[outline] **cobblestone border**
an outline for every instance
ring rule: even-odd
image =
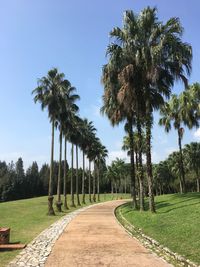
[[[122,204],[116,208],[114,212],[116,218],[118,222],[125,230],[130,236],[135,238],[139,240],[146,248],[154,252],[168,262],[178,267],[180,266],[189,267],[200,267],[200,266],[193,262],[174,252],[169,249],[169,248],[165,247],[155,240],[146,235],[142,232],[142,229],[134,227],[130,222],[126,220],[126,219],[122,214],[119,208],[126,204]],[[117,209],[119,209],[118,211],[119,217],[117,217]]]
[[[98,204],[93,204],[86,207],[81,208],[72,212],[71,212],[51,225],[39,234],[32,242],[28,244],[26,248],[21,251],[7,266],[8,267],[44,267],[47,258],[51,252],[52,249],[54,244],[66,227],[77,215],[91,207],[98,205],[103,203],[96,203]]]

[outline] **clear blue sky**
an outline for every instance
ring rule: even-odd
[[[100,81],[102,65],[106,62],[105,53],[109,40],[108,34],[113,27],[122,25],[122,15],[124,10],[131,9],[138,13],[142,9],[148,5],[157,6],[159,19],[165,21],[171,17],[175,16],[180,18],[185,31],[183,39],[193,45],[193,70],[189,83],[200,81],[200,36],[199,32],[200,18],[199,14],[200,6],[200,1],[196,0],[156,0],[152,1],[142,0],[125,0],[121,1],[107,0],[96,1],[92,0],[76,0],[72,1],[60,0],[2,0],[0,4],[0,128],[0,160],[12,161],[22,156],[26,167],[35,159],[40,165],[44,162],[49,162],[50,142],[50,126],[46,112],[41,111],[39,104],[35,105],[31,93],[37,84],[37,79],[46,74],[50,68],[55,67],[66,74],[66,78],[76,87],[81,99],[79,103],[81,116],[93,121],[98,131],[98,135],[109,150],[110,160],[116,156],[125,157],[125,153],[121,152],[121,143],[123,135],[123,127],[112,128],[106,118],[100,116],[99,111],[103,89]],[[163,159],[171,152],[177,149],[177,137],[174,131],[167,135],[161,127],[157,126],[158,115],[156,115],[153,133],[153,161],[157,162]],[[200,132],[190,131],[185,130],[184,143],[200,139]],[[180,84],[174,87],[174,92],[178,92],[183,88]],[[58,146],[56,145],[55,159],[58,159]],[[56,134],[56,144],[59,139]]]

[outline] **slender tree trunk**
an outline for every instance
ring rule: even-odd
[[[142,135],[141,124],[138,116],[137,120],[137,124],[138,138],[138,171],[137,175],[139,180],[139,197],[140,207],[140,211],[144,211],[144,178],[143,166],[142,159]]]
[[[53,207],[53,197],[54,199],[53,194],[53,167],[54,151],[54,120],[53,118],[52,125],[52,132],[51,149],[51,157],[50,172],[49,181],[48,198],[48,215],[55,215],[55,213]]]
[[[135,190],[135,172],[134,155],[134,140],[133,133],[132,120],[130,120],[128,121],[129,127],[129,131],[130,147],[130,154],[131,170],[130,176],[131,178],[131,193],[133,201],[133,208],[136,209],[137,209],[136,193]]]
[[[140,189],[139,174],[139,163],[138,154],[138,150],[136,146],[135,149],[135,155],[136,169],[136,178],[138,187],[136,188],[138,188],[138,192],[135,194],[138,195],[138,199],[140,199]]]
[[[66,189],[67,177],[67,140],[65,136],[64,153],[64,172],[63,187],[64,203],[64,208],[66,209],[70,209],[68,208],[67,199],[67,193]]]
[[[113,181],[111,179],[111,188],[112,200],[114,199],[114,194]]]
[[[71,207],[75,207],[74,199],[73,184],[73,170],[74,172],[73,168],[74,154],[74,146],[72,142],[71,155]]]
[[[59,159],[59,168],[58,173],[57,188],[57,200],[56,204],[58,212],[61,212],[62,211],[61,206],[62,206],[61,197],[61,172],[62,156],[62,128],[61,126],[60,133],[60,139],[59,137],[60,144]]]
[[[180,183],[179,181],[180,193],[182,194],[183,193],[183,189],[182,184],[181,176],[179,177]]]
[[[78,169],[78,145],[76,145],[76,189],[77,203],[78,206],[81,206],[79,196],[79,184]]]
[[[88,185],[89,189],[88,187],[89,200],[90,204],[92,202],[91,193],[91,162],[89,159],[89,180],[88,178],[89,182],[88,180]]]
[[[118,194],[117,187],[117,183],[115,183],[115,191],[116,199],[118,199]]]
[[[178,132],[178,142],[179,146],[180,160],[180,167],[182,182],[181,180],[182,184],[182,192],[185,193],[186,193],[185,175],[185,172],[183,162],[182,144],[181,139],[182,141],[181,130],[179,127]]]
[[[94,169],[93,182],[93,201],[96,202],[96,166],[95,165],[97,164],[94,163]]]
[[[151,120],[152,120],[150,116],[152,116],[147,114],[146,127],[146,153],[147,171],[148,188],[149,190],[149,207],[150,211],[154,213],[156,212],[155,207],[154,199],[153,184],[153,176],[152,169],[151,152]],[[147,110],[149,110],[148,108]]]
[[[124,183],[124,192],[126,195],[126,190],[127,178],[125,176]]]
[[[83,150],[83,164],[82,179],[82,203],[85,204],[85,154]]]
[[[97,199],[99,203],[100,201],[100,165],[98,161],[97,172]]]
[[[199,178],[196,179],[197,183],[197,192],[200,192],[200,183]]]

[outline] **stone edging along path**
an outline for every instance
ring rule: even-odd
[[[93,204],[79,209],[72,212],[71,212],[51,225],[46,229],[39,234],[32,242],[28,244],[26,248],[17,255],[7,266],[8,267],[40,267],[44,267],[47,258],[51,252],[53,246],[56,241],[62,233],[67,225],[71,222],[71,220],[77,216],[80,213],[93,206],[95,206],[100,204],[102,203],[96,203],[98,204]]]
[[[126,204],[123,204],[119,206],[114,211],[116,219],[118,222],[125,230],[131,237],[135,238],[141,242],[146,248],[154,252],[162,258],[166,260],[167,262],[171,262],[176,265],[174,266],[194,267],[200,267],[200,266],[178,254],[173,252],[168,248],[163,246],[157,241],[144,234],[140,228],[135,227],[128,221],[126,219],[119,210],[119,214],[120,220],[117,216],[117,209]]]

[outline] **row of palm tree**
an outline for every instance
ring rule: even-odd
[[[170,97],[172,87],[177,80],[182,80],[187,87],[187,77],[191,72],[192,49],[189,44],[182,42],[181,38],[183,33],[183,28],[178,18],[171,18],[165,23],[158,20],[156,8],[147,7],[137,15],[132,11],[125,11],[123,19],[123,24],[122,28],[116,27],[110,32],[111,42],[107,49],[108,63],[103,67],[102,82],[104,86],[103,103],[102,112],[107,115],[112,124],[115,125],[125,121],[127,130],[130,140],[130,159],[132,168],[131,171],[133,207],[137,209],[135,186],[134,141],[134,129],[136,129],[139,138],[138,145],[139,164],[142,165],[142,131],[145,131],[146,163],[149,197],[149,209],[155,213],[151,151],[151,131],[153,123],[153,111],[159,109],[164,105],[165,99]],[[142,183],[141,171],[139,174],[140,183]]]
[[[40,103],[42,110],[46,108],[48,109],[48,114],[52,127],[51,152],[51,158],[48,197],[48,215],[53,215],[55,214],[53,206],[53,197],[52,180],[54,156],[54,131],[56,127],[59,131],[59,143],[60,147],[59,152],[59,166],[57,184],[57,200],[56,204],[58,212],[62,211],[61,188],[62,174],[63,176],[64,209],[68,209],[66,190],[67,172],[67,142],[72,143],[71,152],[71,191],[71,207],[75,207],[73,182],[74,172],[74,146],[76,153],[76,187],[75,191],[78,206],[81,205],[79,194],[78,161],[79,149],[82,149],[83,159],[82,186],[82,203],[85,204],[85,157],[87,156],[89,163],[89,200],[92,201],[91,194],[91,163],[94,162],[95,169],[97,177],[97,182],[95,179],[95,174],[93,181],[93,200],[96,201],[96,189],[97,187],[98,201],[100,200],[99,193],[99,171],[100,165],[104,162],[107,155],[107,150],[101,143],[100,139],[96,135],[96,130],[91,122],[86,119],[81,119],[78,115],[79,108],[75,102],[80,99],[79,95],[75,94],[76,88],[72,86],[70,82],[65,77],[64,73],[59,73],[57,69],[55,68],[48,72],[47,76],[43,77],[38,80],[38,86],[33,91],[34,97],[34,101]],[[64,174],[61,173],[62,167],[62,158],[63,138],[64,140]]]

